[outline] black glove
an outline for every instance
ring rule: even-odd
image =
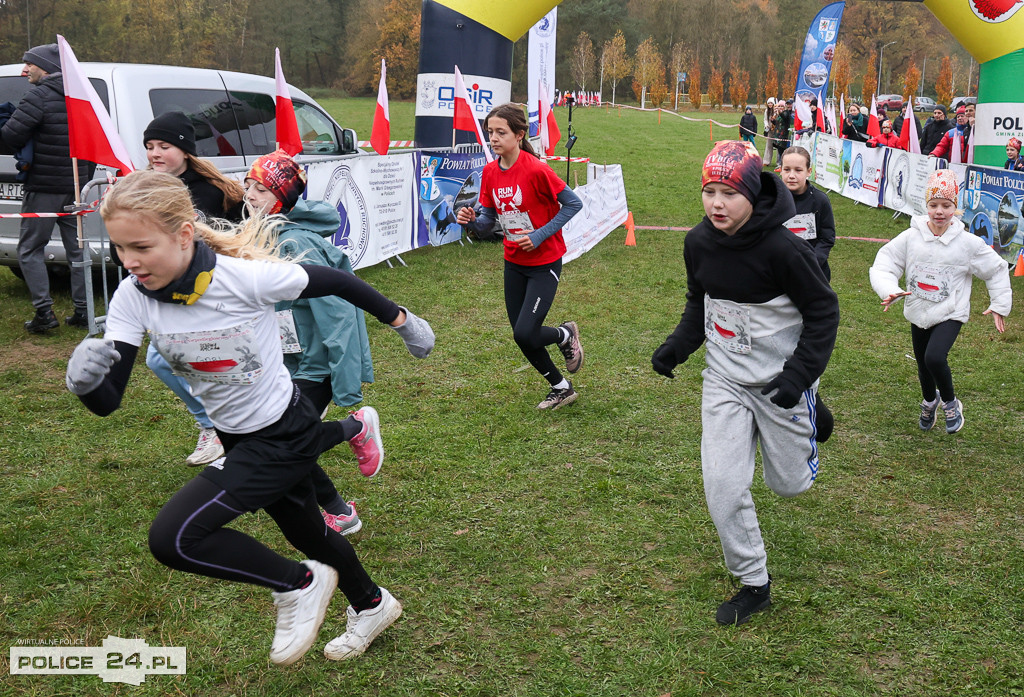
[[[680,362],[674,349],[667,341],[657,348],[652,356],[651,361],[654,371],[670,379],[674,378],[673,370]]]
[[[776,390],[776,393],[770,397],[770,401],[774,404],[784,409],[790,409],[796,406],[800,399],[802,392],[787,380],[780,375],[771,381],[762,389],[761,394],[766,395]]]

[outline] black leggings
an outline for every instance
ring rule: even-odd
[[[557,328],[542,326],[557,290],[562,264],[561,259],[550,264],[535,266],[527,266],[505,261],[504,280],[504,291],[507,314],[512,327],[514,340],[533,367],[553,385],[562,381],[562,375],[551,360],[546,347],[557,342],[560,334]]]
[[[324,422],[322,429],[322,448],[324,452],[343,442],[348,441],[361,431],[361,425],[351,416],[342,421]],[[305,397],[311,401],[317,413],[321,413],[331,403],[333,396],[330,378],[326,378],[321,382],[299,379],[292,380]],[[318,463],[313,469],[312,474],[317,503],[322,507],[327,507],[342,497],[330,478]]]
[[[924,401],[933,401],[937,389],[943,402],[953,401],[955,395],[951,372],[947,360],[947,356],[964,323],[953,320],[947,320],[925,330],[911,323],[911,330],[913,349],[918,368],[918,375]]]

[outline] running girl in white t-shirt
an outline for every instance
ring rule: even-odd
[[[401,603],[369,577],[346,538],[325,526],[315,499],[311,475],[321,451],[340,442],[340,422],[321,423],[319,414],[293,384],[284,365],[274,302],[337,294],[395,328],[414,354],[429,351],[435,337],[427,323],[383,296],[355,276],[327,267],[286,263],[275,257],[269,242],[272,237],[265,220],[254,220],[242,228],[216,231],[197,221],[186,186],[170,174],[138,170],[112,186],[100,209],[110,237],[131,276],[122,281],[110,303],[104,339],[86,339],[75,350],[67,368],[67,386],[93,412],[105,417],[119,406],[137,354],[146,334],[207,410],[225,447],[226,460],[208,467],[181,488],[160,511],[149,530],[149,547],[158,561],[181,571],[269,587],[277,607],[277,624],[269,658],[279,665],[298,661],[314,643],[336,585],[349,600],[346,632],[327,644],[324,654],[335,661],[357,656],[401,614]],[[274,520],[290,543],[310,559],[301,563],[279,555],[251,537],[224,526],[242,514],[263,508]]]

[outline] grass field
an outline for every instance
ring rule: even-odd
[[[1023,695],[1024,547],[1021,300],[1001,337],[981,313],[988,300],[983,284],[975,284],[974,311],[950,358],[968,425],[955,436],[917,430],[918,392],[907,324],[899,312],[882,313],[866,277],[878,244],[840,239],[830,261],[842,314],[837,347],[821,385],[837,418],[836,434],[823,448],[816,486],[799,498],[782,500],[756,478],[754,491],[773,576],[773,609],[741,628],[722,629],[713,622],[716,605],[735,591],[704,502],[699,460],[701,350],[668,381],[650,370],[649,356],[674,326],[683,307],[682,232],[639,231],[637,247],[625,247],[621,228],[565,270],[551,319],[580,322],[588,362],[575,379],[580,401],[552,414],[533,409],[547,390],[510,340],[502,299],[500,248],[492,244],[452,245],[405,254],[408,268],[374,267],[359,275],[432,322],[439,341],[429,360],[414,361],[394,334],[370,322],[377,382],[365,388],[366,400],[380,411],[388,461],[373,481],[360,477],[344,445],[321,458],[343,493],[356,500],[366,526],[354,542],[371,575],[403,601],[406,614],[358,660],[338,664],[324,660],[321,647],[344,628],[344,598],[335,597],[319,641],[301,663],[282,670],[267,661],[274,619],[269,591],[168,571],[147,551],[146,530],[161,506],[195,472],[182,464],[197,435],[187,412],[139,360],[122,409],[104,420],[91,415],[63,388],[65,362],[82,334],[63,328],[47,337],[26,336],[21,325],[31,314],[27,291],[10,272],[0,272],[0,407],[6,436],[0,442],[0,642],[6,647],[43,641],[99,646],[107,635],[144,638],[151,646],[187,646],[186,676],[151,676],[138,687],[87,676],[10,676],[4,650],[1,695],[428,695],[849,696]],[[691,226],[699,220],[699,167],[709,145],[708,126],[631,111],[591,109],[574,112],[579,154],[623,164],[628,197],[638,225]],[[889,238],[907,221],[833,196],[839,235]],[[341,122],[368,138],[372,100],[326,101]],[[241,518],[234,526],[297,559],[265,513]],[[412,137],[412,105],[391,104],[394,138]],[[57,310],[71,310],[65,288],[57,294]]]

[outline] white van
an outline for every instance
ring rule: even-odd
[[[181,111],[190,116],[196,128],[197,154],[214,162],[223,171],[243,171],[258,157],[275,149],[276,109],[275,81],[268,77],[227,71],[156,65],[109,63],[81,63],[81,67],[103,101],[137,168],[144,168],[147,163],[142,137],[145,128],[155,116],[171,111]],[[304,147],[300,162],[358,154],[355,131],[341,128],[312,98],[293,86],[289,86]],[[23,189],[17,182],[13,156],[0,154],[0,213],[19,213]],[[25,77],[21,77],[22,63],[0,66],[0,102],[18,103],[31,86]],[[19,273],[16,250],[21,222],[16,218],[0,218],[0,263]],[[67,272],[65,252],[55,228],[54,235],[44,254],[53,272]],[[97,214],[86,216],[86,237],[93,261],[100,261],[98,241],[102,222]],[[86,195],[94,201],[100,192],[94,186]]]

